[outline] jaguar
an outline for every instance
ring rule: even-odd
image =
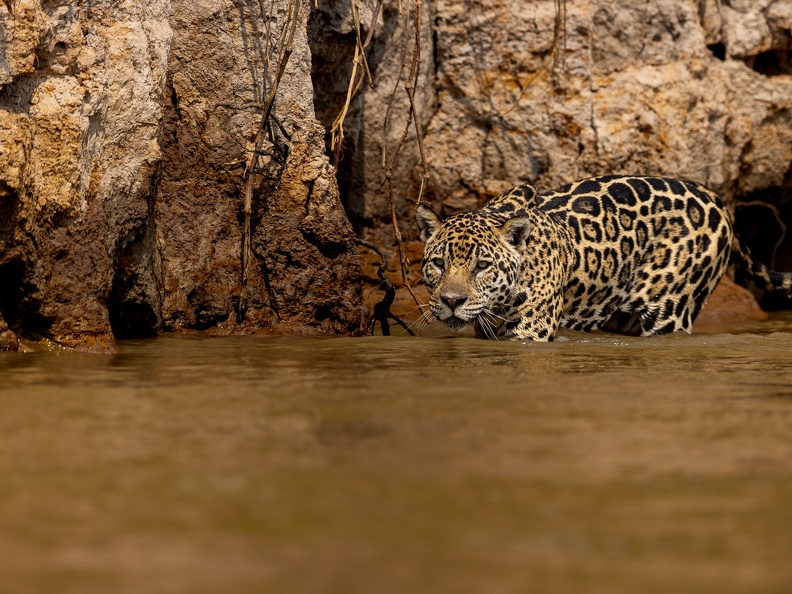
[[[761,289],[782,291],[792,297],[792,273],[776,272],[756,261],[734,233],[730,214],[716,194],[698,182],[662,177],[612,175],[586,179],[539,195],[531,185],[521,185],[492,200],[481,209],[442,219],[423,201],[416,209],[416,220],[425,248],[421,266],[423,279],[430,294],[429,311],[455,331],[473,325],[478,337],[552,341],[561,327],[581,331],[601,330],[625,335],[646,336],[692,330],[693,323],[728,267],[734,264],[738,283],[751,282]]]

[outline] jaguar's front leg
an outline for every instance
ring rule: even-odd
[[[501,326],[501,336],[507,339],[546,342],[554,340],[559,327],[562,314],[563,292],[559,291],[548,295],[536,294],[530,291],[526,291],[523,298],[509,313],[505,322]]]

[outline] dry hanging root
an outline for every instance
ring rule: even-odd
[[[244,321],[247,309],[249,267],[252,257],[251,234],[252,202],[255,171],[258,164],[258,156],[270,123],[276,93],[293,49],[293,41],[299,19],[298,14],[300,4],[299,0],[289,0],[286,18],[279,40],[279,54],[277,68],[272,78],[269,61],[270,23],[272,16],[272,4],[269,18],[266,16],[263,1],[259,2],[261,17],[266,22],[266,46],[264,51],[266,62],[262,79],[265,83],[271,81],[269,91],[263,109],[261,120],[256,133],[255,139],[246,164],[244,175],[243,210],[244,215],[241,263],[241,288],[237,314],[237,324]],[[275,120],[277,126],[281,125]]]
[[[370,88],[374,88],[373,80],[367,62],[365,51],[371,41],[383,0],[378,0],[374,11],[371,25],[365,42],[362,42],[359,9],[359,0],[351,0],[351,11],[356,33],[356,44],[350,81],[348,86],[346,99],[342,109],[334,121],[331,130],[331,146],[334,156],[334,166],[337,168],[345,136],[343,126],[352,101],[359,90],[364,78],[368,78]]]
[[[385,175],[382,186],[387,185],[392,227],[399,254],[400,268],[403,284],[419,308],[425,307],[415,295],[408,278],[409,265],[402,234],[399,227],[394,198],[393,171],[402,146],[412,126],[415,130],[422,164],[422,178],[416,205],[421,201],[428,178],[423,142],[418,115],[416,109],[414,92],[418,82],[421,51],[421,28],[422,0],[409,0],[404,3],[405,31],[401,65],[396,83],[388,101],[383,129],[383,142],[382,165]],[[356,45],[345,103],[331,127],[331,146],[336,167],[340,158],[344,139],[343,125],[352,101],[367,77],[370,86],[374,86],[364,51],[370,44],[377,21],[381,12],[382,0],[377,0],[365,42],[362,37],[359,13],[359,0],[350,0],[351,11],[356,33]],[[395,95],[402,84],[409,100],[410,110],[401,138],[391,155],[387,155],[386,136]],[[395,319],[401,326],[405,324],[390,312],[396,288],[384,277],[384,267],[379,272],[380,281],[372,280],[374,284],[381,285],[386,293],[385,298],[375,306],[375,314],[372,319],[381,323],[386,335],[387,319]],[[360,244],[374,250],[383,258],[383,251],[360,239]],[[404,76],[409,65],[409,71],[405,80]],[[399,1],[400,14],[403,4]]]
[[[407,257],[396,214],[392,177],[395,164],[400,151],[409,131],[410,125],[414,126],[421,159],[422,175],[420,190],[415,202],[416,206],[421,203],[426,184],[429,177],[426,162],[422,136],[417,112],[415,108],[414,92],[420,71],[422,0],[413,0],[407,4],[407,15],[405,29],[405,41],[402,53],[402,60],[397,82],[390,96],[383,125],[382,162],[383,169],[387,166],[384,182],[388,187],[391,222],[398,249],[403,284],[420,310],[425,306],[416,296],[409,282],[408,275],[410,263]],[[394,99],[404,71],[407,65],[408,43],[408,33],[410,29],[411,22],[414,34],[410,69],[404,85],[410,104],[409,116],[402,135],[388,164],[386,141],[386,133]]]
[[[384,291],[385,295],[381,301],[374,306],[374,310],[368,324],[369,330],[373,336],[376,324],[379,321],[384,336],[390,336],[390,327],[389,320],[392,319],[405,329],[410,335],[415,336],[414,332],[397,316],[390,311],[392,305],[395,298],[396,288],[387,276],[385,272],[387,267],[387,259],[383,252],[376,246],[372,243],[361,239],[356,239],[357,244],[372,250],[380,256],[381,260],[381,264],[377,272],[379,280],[364,275],[364,279],[371,284]]]

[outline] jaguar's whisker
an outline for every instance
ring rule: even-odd
[[[495,327],[491,320],[484,315],[480,315],[478,319],[481,328],[484,333],[489,339],[498,340]]]
[[[431,312],[427,310],[428,311],[422,312],[421,316],[412,323],[409,328],[417,334],[421,332],[431,321],[432,316]]]
[[[508,321],[507,319],[499,315],[494,313],[491,309],[486,309],[485,308],[484,313],[488,314],[488,315],[506,322]]]

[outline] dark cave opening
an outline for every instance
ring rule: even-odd
[[[792,169],[781,186],[772,187],[739,197],[735,200],[735,230],[739,237],[750,249],[754,258],[774,270],[792,273]],[[762,308],[771,311],[792,309],[792,298],[775,292],[766,292],[759,298]]]
[[[719,60],[724,61],[726,57],[726,48],[724,44],[719,42],[720,43],[711,44],[707,46],[711,53]]]
[[[160,289],[153,270],[153,235],[148,224],[129,234],[116,253],[114,268],[115,272],[106,305],[112,331],[116,339],[148,338],[157,336],[161,327],[161,302]]]
[[[123,339],[148,338],[157,336],[160,326],[158,317],[150,303],[145,300],[130,298],[132,287],[136,284],[133,275],[126,274],[119,270],[114,277],[111,293],[106,303],[110,322],[113,333],[116,339]]]
[[[21,259],[13,259],[0,265],[0,312],[8,326],[17,336],[35,340],[46,337],[53,321],[41,314],[41,302],[35,298],[35,288],[28,280],[28,272],[26,264]]]
[[[346,102],[356,45],[356,34],[352,31],[339,30],[339,11],[346,10],[325,0],[320,0],[317,9],[310,12],[308,23],[308,39],[311,50],[312,66],[311,76],[314,90],[314,102],[317,118],[325,128],[326,153],[333,164],[336,159],[331,146],[331,127]],[[365,77],[356,95],[350,104],[344,124],[345,138],[339,154],[336,175],[342,205],[356,233],[372,223],[365,216],[364,175],[361,152],[364,144],[365,127],[362,121],[361,112],[369,82]],[[378,69],[390,44],[394,43],[398,21],[393,7],[383,6],[377,20],[379,28],[366,49],[366,63],[376,85]],[[368,34],[367,23],[361,23],[361,35],[364,42]]]
[[[792,75],[792,49],[786,48],[779,49],[775,48],[759,54],[753,58],[751,66],[753,70],[766,76]]]

